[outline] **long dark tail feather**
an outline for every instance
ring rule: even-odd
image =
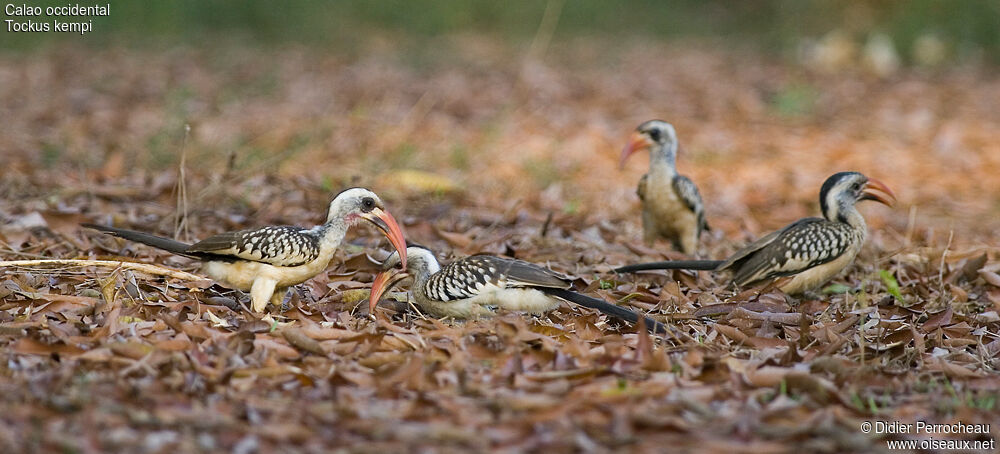
[[[673,261],[667,261],[643,263],[623,266],[612,270],[616,273],[626,273],[647,270],[676,269],[687,270],[715,270],[725,262],[721,260],[675,260]]]
[[[131,241],[137,242],[173,253],[179,255],[190,257],[195,257],[191,254],[186,252],[187,248],[191,245],[171,239],[136,231],[87,223],[83,223],[81,226],[92,229],[98,230],[111,235]]]
[[[603,300],[587,296],[564,289],[550,288],[540,288],[538,289],[548,294],[589,308],[596,309],[607,315],[621,319],[634,324],[638,323],[639,315],[628,309],[607,302]],[[661,323],[643,315],[647,329],[654,334],[668,334],[667,327]]]

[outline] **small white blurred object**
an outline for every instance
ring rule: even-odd
[[[845,31],[837,29],[828,33],[818,40],[813,42],[807,41],[803,43],[801,50],[800,57],[807,66],[825,72],[836,72],[853,65],[857,54],[857,45]]]
[[[863,63],[865,68],[872,73],[880,77],[887,77],[896,72],[899,68],[901,63],[899,55],[890,37],[883,33],[873,33],[866,42],[863,53]]]

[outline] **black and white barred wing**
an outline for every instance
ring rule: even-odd
[[[479,255],[458,260],[444,267],[430,278],[426,284],[425,289],[429,297],[439,301],[449,301],[470,298],[489,292],[510,288],[529,287],[541,287],[568,288],[569,283],[553,272],[526,262],[485,255]]]
[[[672,186],[679,199],[684,203],[687,208],[696,214],[700,230],[709,230],[704,214],[704,205],[699,191],[693,181],[682,175],[676,175],[672,181]]]
[[[755,249],[744,254],[744,261],[737,265],[734,281],[741,285],[747,285],[761,280],[792,275],[813,267],[832,261],[847,251],[852,242],[851,232],[848,226],[818,218],[804,218],[753,243]]]
[[[205,239],[187,248],[190,253],[205,253],[229,256],[244,260],[267,263],[271,265],[285,267],[298,266],[315,260],[319,255],[319,240],[306,229],[290,226],[271,226],[262,228],[223,233]]]
[[[500,288],[503,284],[496,272],[491,273],[489,265],[482,261],[470,257],[455,261],[445,266],[439,271],[431,276],[425,284],[425,290],[429,298],[439,301],[450,301],[470,298],[490,289]]]

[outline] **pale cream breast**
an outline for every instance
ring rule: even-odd
[[[558,300],[538,290],[532,289],[503,289],[499,290],[488,291],[467,299],[448,301],[439,301],[427,300],[420,304],[421,309],[437,317],[472,318],[490,316],[494,315],[494,308],[499,308],[504,310],[525,312],[540,314],[556,309],[560,304]]]
[[[559,306],[560,301],[536,289],[530,289],[516,288],[496,291],[484,296],[491,296],[494,300],[492,304],[510,311],[521,311],[536,314],[541,314],[553,310]]]
[[[207,262],[202,266],[202,271],[214,280],[228,287],[244,291],[249,291],[255,279],[260,278],[274,279],[277,287],[287,287],[299,284],[315,276],[326,269],[332,257],[321,256],[316,260],[296,267],[279,267],[260,262],[243,261],[231,262],[221,262],[217,261]]]
[[[648,180],[643,208],[651,217],[660,233],[671,237],[681,237],[695,235],[698,222],[697,217],[677,195],[668,177],[652,176]]]
[[[831,261],[811,268],[794,275],[790,281],[781,287],[782,291],[790,295],[799,294],[817,288],[838,274],[845,268],[852,263],[860,249],[862,242],[858,242],[856,247],[851,248],[839,257]]]
[[[458,319],[465,319],[483,317],[488,317],[494,315],[493,311],[469,299],[454,301],[444,301],[428,300],[418,305],[421,310],[434,317],[450,317]]]

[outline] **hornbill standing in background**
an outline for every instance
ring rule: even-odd
[[[290,226],[268,226],[218,234],[193,244],[189,244],[141,232],[92,224],[81,224],[85,227],[98,230],[125,239],[141,243],[179,255],[202,261],[201,268],[209,277],[227,287],[250,292],[252,311],[261,312],[269,301],[280,306],[288,287],[304,282],[325,270],[349,228],[361,220],[370,222],[383,233],[403,257],[402,263],[406,266],[405,239],[400,227],[375,193],[365,188],[350,188],[339,193],[330,204],[326,222],[310,229]]]
[[[618,273],[657,269],[675,269],[729,271],[733,273],[732,282],[740,288],[771,280],[786,294],[798,294],[816,288],[838,274],[853,261],[864,243],[867,235],[867,224],[854,205],[860,200],[874,200],[892,207],[896,197],[884,183],[857,172],[841,172],[828,177],[820,191],[820,202],[823,218],[811,217],[801,219],[750,244],[735,253],[726,260],[691,260],[656,262],[623,266],[613,270]]]
[[[407,250],[409,262],[404,271],[393,273],[389,271],[399,263],[399,253],[394,253],[383,262],[383,271],[375,279],[372,285],[369,310],[372,314],[382,295],[397,283],[409,277],[413,278],[410,292],[419,308],[437,317],[471,318],[494,315],[499,309],[539,314],[553,310],[564,300],[598,310],[608,315],[636,324],[641,316],[625,308],[571,291],[571,280],[548,269],[524,261],[487,255],[475,255],[456,260],[442,268],[432,252],[424,247],[411,245]],[[667,333],[666,325],[643,316],[646,328],[653,333]]]
[[[649,170],[639,181],[637,192],[642,204],[642,219],[645,243],[652,244],[658,236],[670,240],[675,248],[687,254],[696,254],[698,242],[701,232],[709,230],[704,214],[704,204],[697,188],[690,179],[676,172],[676,158],[678,150],[678,142],[675,130],[671,124],[658,120],[650,120],[640,125],[633,133],[628,144],[622,151],[620,159],[620,168],[624,168],[626,160],[637,151],[646,149],[650,150]]]

